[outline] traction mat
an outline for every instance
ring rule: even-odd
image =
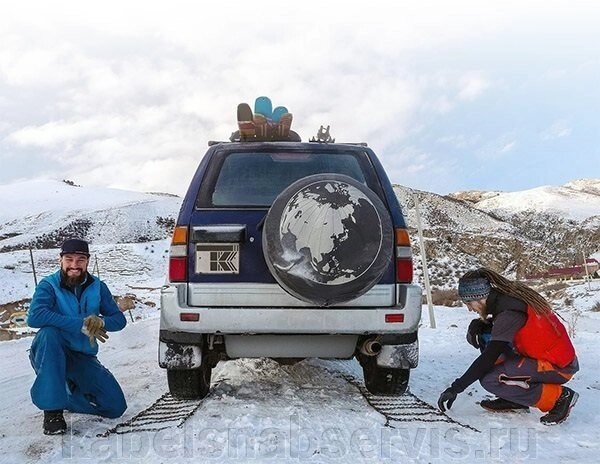
[[[361,381],[350,375],[327,371],[331,374],[340,377],[355,387],[364,398],[369,406],[385,417],[386,421],[385,426],[395,428],[394,423],[420,422],[435,423],[449,423],[479,433],[481,432],[470,425],[459,422],[443,413],[433,406],[425,402],[409,391],[399,396],[380,396],[371,394]],[[154,432],[174,427],[181,427],[203,404],[205,400],[211,397],[215,389],[224,379],[220,379],[211,386],[211,391],[205,399],[191,400],[176,399],[169,393],[165,393],[150,406],[133,417],[96,436],[98,437],[107,437],[111,434],[121,434],[143,432]]]
[[[406,422],[442,422],[456,425],[469,430],[480,433],[479,430],[467,424],[464,424],[455,420],[431,405],[422,400],[408,390],[403,395],[397,396],[384,396],[374,395],[367,390],[363,383],[352,376],[348,375],[341,376],[349,383],[356,387],[370,406],[385,417],[386,421],[385,425],[395,429],[393,423]]]
[[[118,424],[114,427],[100,434],[95,435],[98,437],[107,437],[111,434],[121,434],[143,432],[154,432],[174,427],[182,427],[185,422],[203,405],[203,401],[211,396],[214,390],[220,383],[227,379],[220,379],[211,385],[210,393],[203,399],[198,399],[188,400],[175,398],[169,393],[164,394],[150,406],[137,414],[129,420]]]

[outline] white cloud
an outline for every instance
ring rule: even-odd
[[[477,157],[483,160],[489,160],[500,159],[513,151],[518,144],[518,141],[514,132],[510,132],[502,135],[494,139],[482,146],[482,148],[477,151]]]
[[[0,19],[0,130],[4,130],[0,156],[37,152],[81,183],[120,185],[184,193],[183,177],[192,175],[209,139],[225,140],[235,128],[235,106],[241,101],[252,102],[257,95],[270,95],[276,105],[284,104],[294,113],[294,127],[307,141],[322,124],[330,124],[333,136],[339,141],[367,141],[379,153],[386,153],[415,134],[425,134],[433,124],[495,88],[496,77],[483,72],[475,61],[455,67],[453,62],[432,71],[413,66],[414,57],[438,57],[471,47],[481,39],[502,41],[514,21],[544,20],[555,14],[553,8],[540,8],[541,3],[507,2],[492,8],[475,1],[443,2],[320,2],[312,1],[290,4],[267,0],[258,8],[250,2],[192,3],[175,0],[171,2],[47,2],[23,0],[4,7]],[[400,156],[385,160],[392,172],[420,174],[433,169],[441,156],[417,151],[412,159]],[[515,137],[501,140],[487,151],[497,156],[515,149]],[[472,146],[478,142],[460,139],[444,141],[460,148]],[[464,128],[448,128],[437,132],[459,131]],[[31,177],[39,175],[32,164]]]
[[[458,99],[461,100],[472,101],[478,97],[491,86],[491,83],[485,78],[481,75],[477,74],[470,74],[472,75],[467,75],[462,78],[460,84],[460,89],[458,95]]]
[[[415,147],[407,147],[397,152],[383,156],[383,164],[397,164],[402,166],[398,169],[391,166],[391,171],[397,171],[396,173],[400,175],[400,178],[408,178],[413,175],[421,173],[432,168],[436,162],[435,157],[428,153],[422,151]]]
[[[546,141],[553,140],[571,135],[572,131],[568,124],[565,120],[559,120],[554,123],[548,128],[541,132],[540,136],[542,140]]]
[[[499,153],[504,154],[502,153],[507,153],[513,150],[517,143],[516,139],[511,141],[506,143],[500,148]]]
[[[438,138],[437,142],[449,145],[455,148],[462,149],[472,147],[479,143],[481,140],[481,135],[472,135],[458,134],[456,135],[450,135]]]

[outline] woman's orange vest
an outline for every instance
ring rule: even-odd
[[[554,313],[550,313],[542,315],[537,314],[529,304],[527,307],[527,320],[524,326],[516,333],[513,344],[515,349],[521,354],[530,358],[547,361],[558,367],[564,367],[571,363],[575,357],[575,350],[564,326]]]

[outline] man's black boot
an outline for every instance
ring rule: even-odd
[[[510,412],[530,410],[528,406],[521,405],[502,398],[497,398],[493,400],[483,400],[480,402],[480,406],[485,409],[489,411],[496,412]]]
[[[562,387],[562,391],[553,408],[545,415],[540,418],[540,422],[546,425],[551,425],[558,424],[566,420],[571,410],[576,403],[579,395],[574,391],[567,387]]]
[[[44,411],[44,417],[43,426],[44,434],[49,435],[58,435],[66,433],[67,426],[63,414],[63,410],[53,410],[51,411]]]

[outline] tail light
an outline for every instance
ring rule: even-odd
[[[392,314],[386,314],[385,317],[385,322],[388,323],[403,323],[404,321],[404,314],[398,313],[394,313]]]
[[[172,239],[169,256],[169,282],[183,282],[187,281],[187,258],[188,228],[185,226],[179,226],[175,228]]]
[[[410,244],[410,239],[407,230],[402,228],[395,229],[396,261],[396,283],[412,283],[413,277],[413,273],[412,250]]]

